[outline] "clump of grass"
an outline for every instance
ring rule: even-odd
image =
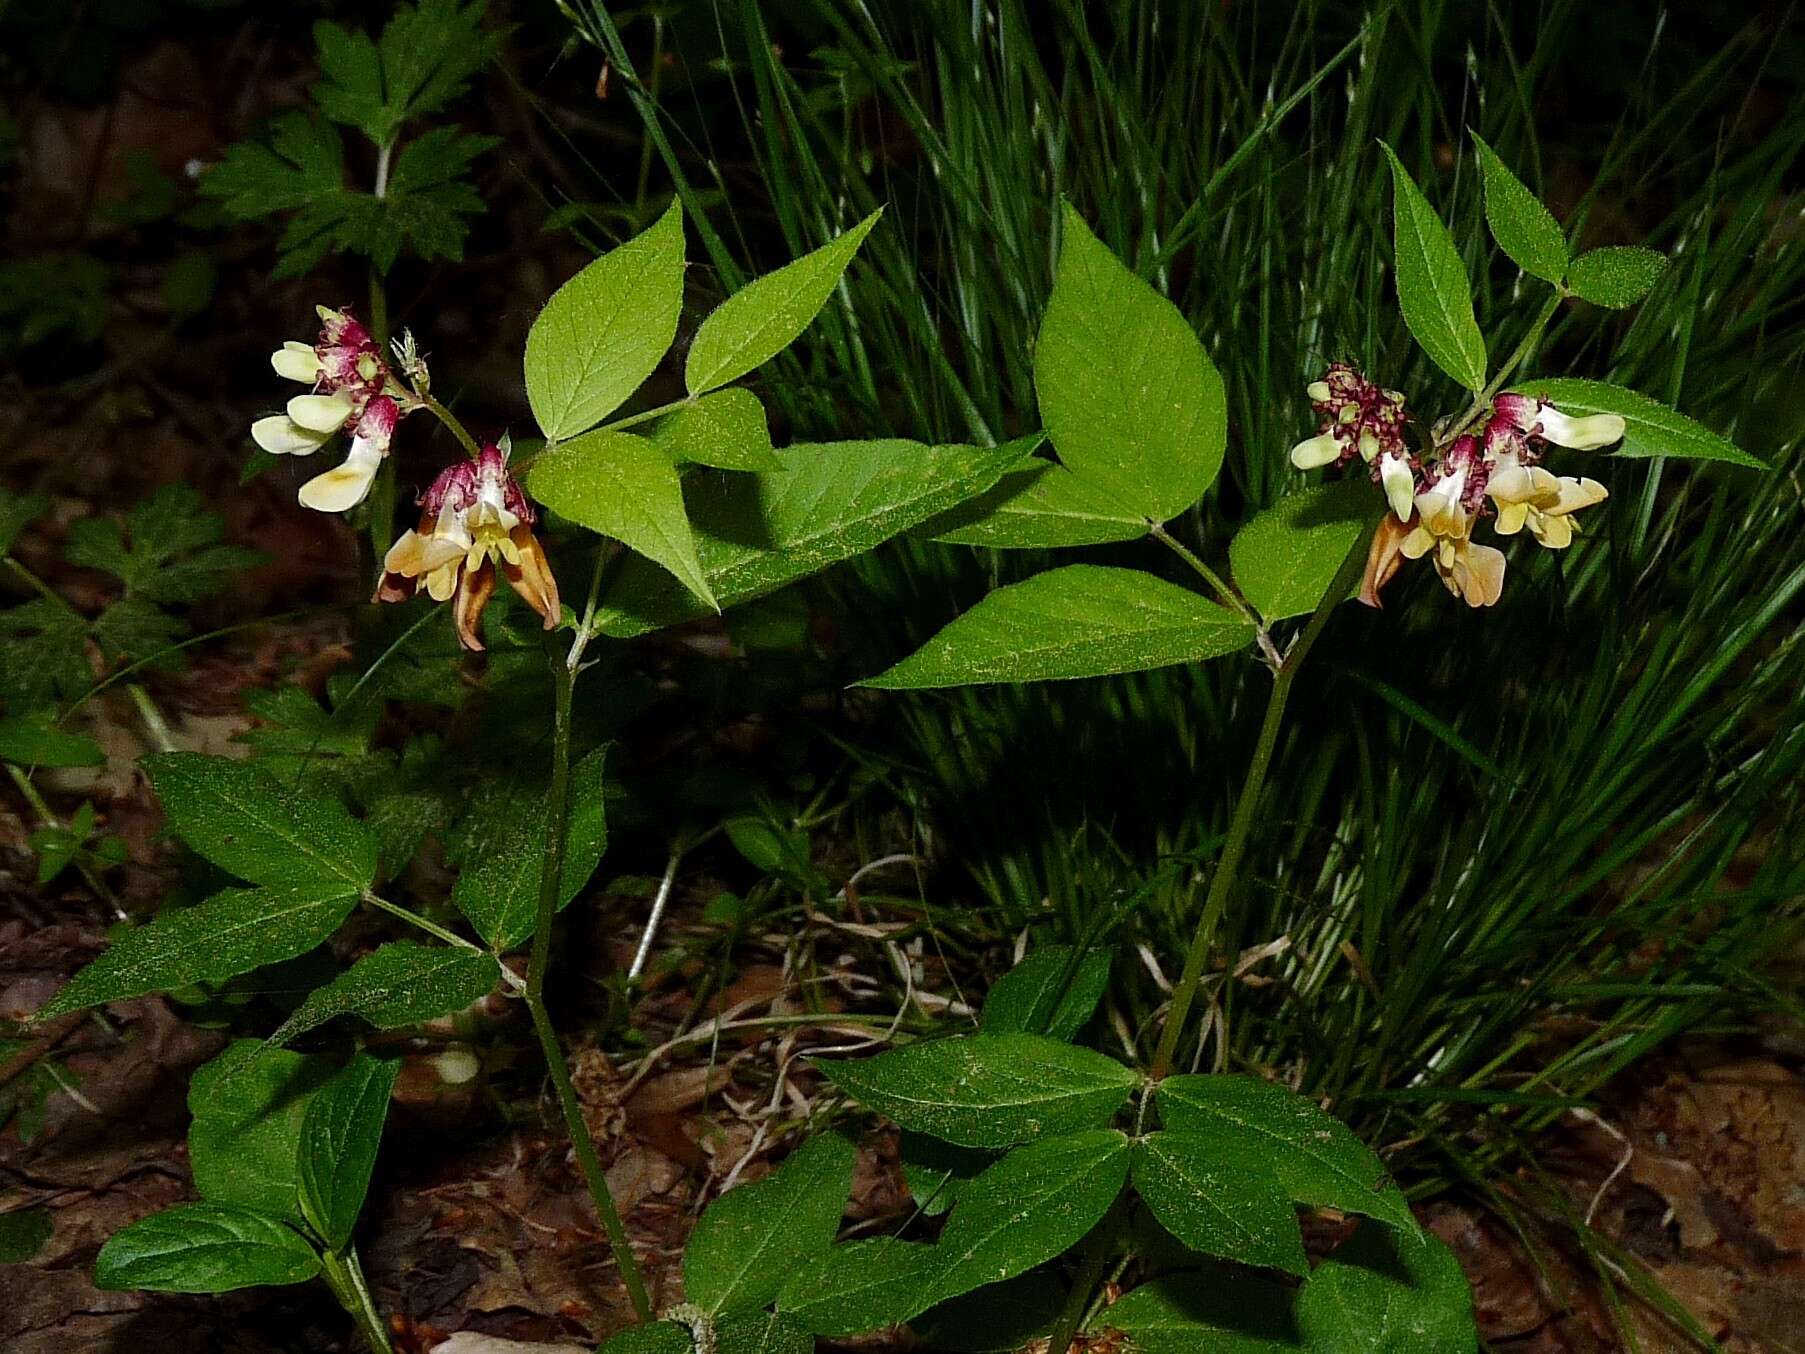
[[[1216,982],[1204,1061],[1280,1071],[1384,1138],[1420,1137],[1418,1187],[1473,1174],[1668,1038],[1780,1005],[1761,967],[1800,934],[1805,865],[1797,824],[1805,763],[1798,459],[1805,344],[1805,249],[1796,230],[1802,121],[1757,113],[1766,59],[1785,35],[1698,18],[1681,34],[1642,10],[1545,6],[1531,27],[1481,5],[1250,7],[1225,21],[1213,5],[842,4],[807,0],[777,8],[747,0],[678,43],[693,80],[680,101],[640,98],[668,168],[691,188],[741,155],[757,179],[725,178],[730,214],[706,242],[727,286],[755,263],[745,243],[776,233],[784,253],[813,247],[883,202],[890,210],[834,307],[775,391],[795,428],[993,442],[1034,423],[1030,352],[1056,254],[1055,209],[1062,194],[1186,312],[1227,378],[1233,431],[1223,485],[1184,528],[1194,546],[1217,551],[1228,526],[1294,486],[1284,452],[1309,424],[1301,387],[1331,358],[1354,360],[1431,412],[1456,396],[1404,335],[1389,288],[1388,191],[1373,139],[1396,145],[1455,225],[1494,352],[1514,347],[1534,310],[1507,261],[1490,254],[1463,128],[1471,125],[1554,201],[1585,244],[1643,241],[1672,254],[1669,276],[1634,313],[1567,307],[1529,369],[1620,379],[1675,402],[1775,464],[1771,475],[1617,461],[1602,529],[1566,557],[1513,556],[1517,580],[1496,612],[1465,614],[1430,584],[1400,594],[1384,615],[1347,610],[1330,629],[1275,768],[1222,956],[1268,946],[1246,977]],[[1073,684],[960,691],[903,699],[871,758],[896,760],[944,845],[1008,924],[1176,957],[1192,925],[1268,678],[1253,662]],[[874,671],[991,587],[1045,562],[903,542],[832,581],[858,662]],[[1161,992],[1140,963],[1121,963],[1113,1001],[1132,1039],[1154,1028]],[[576,5],[580,27],[627,66],[632,48],[598,3]]]

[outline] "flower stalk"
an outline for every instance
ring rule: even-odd
[[[1202,980],[1219,925],[1234,890],[1296,675],[1335,608],[1350,594],[1364,566],[1368,542],[1363,534],[1350,550],[1301,634],[1278,666],[1259,735],[1233,813],[1227,838],[1217,865],[1156,1050],[1149,1076],[1156,1083],[1170,1072],[1177,1047]]]

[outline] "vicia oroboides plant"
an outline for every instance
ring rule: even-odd
[[[526,1005],[579,1163],[638,1318],[609,1350],[807,1351],[817,1340],[912,1323],[936,1349],[1005,1349],[1115,1330],[1139,1350],[1461,1350],[1477,1344],[1466,1286],[1449,1251],[1419,1225],[1377,1156],[1316,1102],[1259,1075],[1198,1074],[1203,1042],[1189,1022],[1241,864],[1297,671],[1341,601],[1373,603],[1407,560],[1426,558],[1453,594],[1476,607],[1499,601],[1506,564],[1479,530],[1565,550],[1605,485],[1546,468],[1553,449],[1751,461],[1686,417],[1633,391],[1522,371],[1562,297],[1628,306],[1660,277],[1652,252],[1598,250],[1575,259],[1549,213],[1483,146],[1489,223],[1509,258],[1555,288],[1529,334],[1494,368],[1453,241],[1394,156],[1396,277],[1405,324],[1467,396],[1444,416],[1339,361],[1308,384],[1319,427],[1290,453],[1300,468],[1337,467],[1341,481],[1284,498],[1222,543],[1186,540],[1180,521],[1216,482],[1229,433],[1223,379],[1184,317],[1064,208],[1058,271],[1033,361],[1043,432],[997,448],[869,440],[773,447],[760,400],[738,382],[786,347],[826,304],[876,217],[728,298],[692,334],[679,400],[620,415],[675,342],[684,302],[684,221],[677,205],[559,289],[528,334],[523,381],[540,438],[478,437],[447,409],[411,336],[385,346],[347,310],[325,310],[317,339],[285,343],[272,365],[308,388],[257,425],[267,451],[308,456],[348,436],[348,456],[300,491],[323,512],[357,508],[415,415],[444,424],[462,452],[421,494],[419,520],[386,548],[375,599],[446,603],[459,647],[530,653],[491,602],[505,581],[542,630],[551,717],[546,774],[462,805],[448,917],[396,901],[390,885],[418,842],[341,780],[177,751],[146,763],[175,835],[239,884],[122,935],[39,1013],[40,1020],[112,1000],[230,979],[316,948],[362,907],[420,933],[379,946],[302,1000],[266,1040],[235,1044],[197,1080],[192,1146],[200,1201],[133,1224],[106,1244],[98,1270],[105,1284],[202,1292],[323,1276],[377,1349],[387,1338],[353,1243],[394,1070],[369,1055],[294,1054],[283,1046],[344,1017],[386,1029],[418,1025],[499,992]],[[900,690],[1097,676],[1254,651],[1272,674],[1265,715],[1179,979],[1145,1056],[1119,1061],[1082,1042],[1109,975],[1106,953],[1056,945],[1032,953],[990,993],[976,1028],[820,1068],[849,1101],[895,1120],[917,1212],[901,1234],[837,1243],[854,1150],[836,1131],[810,1138],[767,1180],[731,1190],[706,1210],[684,1256],[684,1302],[656,1315],[581,1111],[544,995],[555,917],[584,887],[604,851],[603,745],[577,746],[572,695],[600,639],[636,635],[757,597],[906,532],[984,548],[1066,548],[1154,538],[1197,576],[1201,593],[1141,569],[1071,563],[996,590],[867,686]],[[1358,1218],[1351,1239],[1311,1266],[1297,1207]],[[587,532],[564,559],[547,518]]]

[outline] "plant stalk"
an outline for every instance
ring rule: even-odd
[[[1191,1007],[1195,1000],[1222,916],[1233,893],[1296,675],[1332,612],[1348,596],[1364,564],[1369,539],[1364,534],[1357,539],[1310,618],[1302,634],[1279,665],[1259,735],[1234,811],[1226,841],[1211,881],[1210,887],[1151,1067],[1150,1078],[1157,1082],[1168,1074]]]
[[[328,1250],[322,1254],[323,1277],[345,1310],[351,1315],[374,1354],[392,1354],[393,1347],[386,1327],[378,1311],[354,1249],[349,1248],[342,1254]]]
[[[543,999],[550,958],[551,934],[559,893],[568,832],[570,721],[575,674],[561,657],[550,662],[555,702],[552,778],[547,829],[547,848],[541,872],[537,914],[524,997],[556,1091],[571,1142],[638,1319],[643,1323],[653,1318],[646,1287],[582,1113],[559,1040]]]

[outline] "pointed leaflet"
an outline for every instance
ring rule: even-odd
[[[715,1328],[714,1354],[813,1354],[816,1342],[804,1327],[785,1314],[759,1310],[727,1312]]]
[[[539,881],[546,851],[549,814],[547,793],[540,782],[509,780],[486,787],[461,825],[452,861],[460,870],[451,898],[491,948],[501,953],[530,937],[536,918]],[[566,907],[590,880],[607,846],[604,788],[605,746],[586,755],[571,769],[565,858],[556,906]]]
[[[856,1335],[897,1325],[917,1314],[924,1278],[941,1259],[933,1246],[881,1236],[835,1246],[806,1263],[783,1284],[776,1306],[814,1334],[831,1337]]]
[[[692,1233],[683,1256],[684,1291],[688,1301],[712,1313],[762,1307],[772,1300],[801,1265],[826,1252],[832,1244],[850,1195],[856,1151],[849,1140],[832,1132],[808,1140],[769,1178],[731,1190],[708,1207]]]
[[[299,1222],[297,1157],[302,1125],[310,1101],[331,1070],[326,1061],[280,1050],[265,1051],[256,1040],[238,1040],[192,1076],[187,1103],[192,1117],[188,1139],[190,1163],[196,1188],[209,1203],[252,1209],[271,1216]]]
[[[28,714],[0,719],[0,760],[26,766],[53,768],[100,766],[106,763],[106,757],[96,742],[86,734],[71,732],[56,727],[54,710],[44,710]]]
[[[1194,593],[1139,570],[1089,565],[1069,565],[996,590],[944,628],[913,655],[860,685],[885,689],[920,689],[986,683],[1067,679],[1138,671],[1221,656],[1250,644],[1255,627]]]
[[[1058,463],[1037,459],[1007,473],[991,490],[925,522],[910,534],[947,543],[992,548],[1059,548],[1138,539],[1150,529],[1146,518],[1121,506],[1110,495]]]
[[[139,1290],[197,1293],[220,1293],[250,1286],[295,1284],[314,1277],[320,1271],[320,1260],[309,1243],[279,1220],[248,1210],[203,1203],[178,1206],[142,1219],[113,1235],[102,1247],[95,1264],[95,1285],[104,1290]]]
[[[1448,230],[1389,146],[1381,142],[1391,165],[1394,194],[1394,231],[1396,280],[1400,307],[1407,325],[1421,347],[1439,367],[1465,387],[1476,392],[1484,388],[1486,377],[1486,348],[1474,315],[1469,279]]]
[[[1003,1147],[1106,1122],[1126,1101],[1138,1079],[1132,1070],[1096,1052],[1031,1034],[983,1034],[920,1042],[863,1060],[820,1062],[816,1064],[835,1085],[865,1107],[887,1115],[903,1127],[972,1147]]]
[[[527,394],[534,415],[548,440],[559,442],[594,426],[624,402],[655,369],[675,337],[682,302],[684,257],[681,210],[676,200],[652,227],[588,265],[554,294],[529,330],[524,359]]]
[[[315,883],[254,889],[227,889],[192,907],[168,911],[146,925],[121,933],[106,953],[81,970],[34,1018],[41,1020],[85,1007],[200,983],[219,982],[255,968],[302,954],[327,940],[359,900],[341,881],[329,878]]]
[[[1079,956],[1072,946],[1049,945],[1036,950],[997,981],[985,999],[980,1016],[981,1032],[993,1034],[1020,1032],[1045,1035],[1058,1040],[1070,1040],[1090,1018],[1108,985],[1112,957],[1107,949],[1093,949]]]
[[[1132,1175],[1135,1188],[1159,1222],[1190,1249],[1244,1263],[1282,1269],[1297,1275],[1307,1274],[1308,1268],[1294,1207],[1279,1184],[1268,1147],[1257,1142],[1238,1141],[1225,1136],[1166,1131],[1150,1134],[1135,1147]]]
[[[651,439],[672,460],[732,470],[768,471],[780,468],[782,463],[773,449],[765,410],[755,394],[742,386],[718,391],[687,402],[658,426]]]
[[[560,514],[602,535],[612,537],[666,568],[703,602],[719,609],[698,562],[696,545],[685,509],[680,479],[668,455],[648,439],[624,432],[596,431],[579,436],[541,453],[527,473],[527,487],[535,499]]]
[[[1014,1150],[978,1177],[962,1194],[935,1246],[941,1262],[925,1276],[920,1309],[982,1286],[1015,1277],[1060,1254],[1081,1239],[1102,1218],[1121,1191],[1129,1167],[1129,1139],[1111,1128],[1046,1138]]]
[[[269,1037],[268,1044],[277,1047],[340,1015],[358,1015],[380,1029],[401,1028],[461,1010],[488,994],[500,976],[496,960],[488,955],[454,946],[423,946],[405,940],[386,944],[360,960],[332,982],[310,994],[300,1007]]]
[[[1557,285],[1564,279],[1570,256],[1563,232],[1548,208],[1524,185],[1477,133],[1471,133],[1481,161],[1485,187],[1485,214],[1491,233],[1502,249],[1523,271]]]
[[[987,1285],[939,1303],[910,1322],[910,1329],[929,1349],[957,1354],[1015,1354],[1047,1334],[1068,1299],[1068,1290],[1052,1266],[1044,1266],[1000,1283]]]
[[[1089,1327],[1094,1335],[1116,1330],[1127,1335],[1136,1354],[1299,1354],[1304,1349],[1295,1323],[1292,1291],[1262,1278],[1219,1270],[1176,1274],[1139,1287],[1098,1313]]]
[[[750,600],[865,551],[990,487],[1021,458],[1017,447],[928,446],[905,440],[792,445],[777,452],[783,468],[765,474],[695,474],[685,483],[684,490],[704,575],[722,606]],[[605,634],[625,638],[706,614],[706,610],[674,586],[673,581],[635,559],[626,560],[598,618]]]
[[[1567,414],[1616,413],[1625,419],[1626,430],[1622,443],[1614,450],[1614,455],[1632,458],[1664,457],[1721,461],[1752,468],[1768,469],[1766,464],[1689,417],[1637,391],[1599,381],[1576,378],[1555,378],[1522,383],[1513,388],[1514,393],[1529,394],[1555,405]]]
[[[333,1251],[342,1250],[349,1242],[371,1178],[399,1062],[357,1055],[312,1096],[303,1118],[298,1153],[299,1203],[303,1215]]]
[[[725,301],[702,322],[691,344],[685,367],[686,386],[692,395],[712,390],[749,373],[789,345],[811,323],[834,290],[861,243],[881,215],[881,209],[824,246],[763,277],[757,278]]]
[[[1307,1347],[1313,1350],[1386,1350],[1470,1354],[1478,1344],[1470,1289],[1455,1255],[1431,1232],[1403,1232],[1367,1224],[1318,1266],[1296,1298],[1296,1318]]]
[[[1363,477],[1290,495],[1257,515],[1235,535],[1229,549],[1234,581],[1242,594],[1268,622],[1312,613],[1356,541],[1366,534],[1383,509],[1383,502]]]
[[[1668,266],[1667,258],[1656,251],[1640,247],[1604,247],[1582,254],[1572,264],[1569,275],[1569,285],[1574,295],[1605,308],[1622,309],[1637,303],[1658,283]]]
[[[308,785],[284,785],[247,762],[189,752],[170,752],[147,757],[143,763],[174,832],[193,849],[223,869],[258,884],[315,886],[328,878],[359,894],[371,883],[378,862],[374,837],[335,799]]]
[[[1220,469],[1226,437],[1226,401],[1222,379],[1178,309],[1122,264],[1069,204],[1063,204],[1061,248],[1054,287],[1034,352],[1034,380],[1042,417],[1063,465],[1130,511],[1164,522],[1191,507],[1213,483]]]
[[[1262,1144],[1288,1196],[1297,1202],[1366,1215],[1414,1232],[1415,1221],[1401,1193],[1392,1185],[1382,1163],[1345,1125],[1310,1100],[1284,1087],[1249,1076],[1199,1075],[1172,1077],[1161,1084],[1157,1101],[1163,1126],[1181,1132],[1211,1134],[1223,1140]]]

